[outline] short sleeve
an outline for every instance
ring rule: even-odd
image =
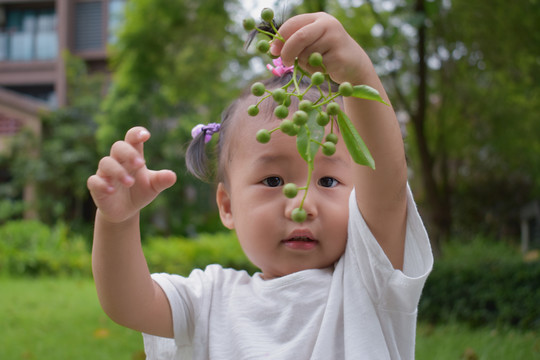
[[[191,359],[194,328],[195,321],[201,309],[204,305],[204,295],[205,289],[208,285],[205,280],[204,272],[198,269],[192,272],[188,278],[180,276],[162,273],[152,275],[153,280],[162,288],[166,295],[170,305],[173,321],[174,335],[174,339],[164,338],[147,334],[143,334],[144,345],[146,354],[148,360],[183,359]]]
[[[426,279],[432,268],[433,258],[428,236],[415,204],[411,190],[407,185],[407,217],[404,260],[404,271],[394,269],[391,263],[368,227],[359,210],[356,201],[355,190],[352,191],[349,201],[349,236],[345,258],[346,263],[351,267],[351,271],[358,273],[358,280],[363,282],[372,300],[378,307],[387,308],[394,311],[407,312],[415,312],[422,289]]]

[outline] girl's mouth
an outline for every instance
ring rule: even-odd
[[[310,250],[314,248],[318,245],[318,241],[310,237],[306,236],[296,236],[283,240],[282,242],[287,248],[295,250]]]

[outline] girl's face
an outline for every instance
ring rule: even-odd
[[[236,231],[240,243],[245,253],[252,262],[261,269],[264,278],[269,279],[282,276],[306,269],[323,268],[333,265],[343,253],[346,246],[348,214],[348,200],[352,187],[352,168],[354,164],[341,138],[338,143],[336,153],[329,157],[318,152],[308,193],[303,206],[309,216],[304,223],[296,223],[291,218],[291,211],[299,206],[305,191],[300,190],[295,198],[289,199],[282,194],[283,185],[292,182],[301,187],[306,184],[308,173],[307,165],[297,152],[296,137],[291,137],[278,131],[274,132],[269,143],[261,144],[256,141],[255,134],[262,127],[272,129],[279,125],[279,120],[263,121],[247,117],[236,120],[230,136],[226,168],[226,182],[218,185],[217,198],[221,219],[225,226]]]

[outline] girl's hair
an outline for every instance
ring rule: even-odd
[[[236,119],[247,116],[247,105],[244,110],[242,105],[245,105],[245,100],[253,96],[248,88],[222,113],[221,120],[221,127],[219,133],[218,141],[212,159],[209,158],[206,147],[205,138],[206,133],[204,130],[194,138],[188,147],[186,154],[186,164],[188,171],[196,177],[204,181],[212,181],[215,177],[218,182],[225,182],[225,166],[224,156],[226,156],[228,151],[227,147],[231,140],[229,133],[232,125]],[[273,112],[277,104],[269,98],[259,105],[260,113],[253,119],[266,121],[273,118]],[[289,83],[292,78],[292,73],[287,73],[280,77],[275,76],[262,82],[267,89],[276,89],[284,86]],[[308,100],[315,101],[319,98],[320,94],[317,88],[313,86],[303,98]],[[305,76],[298,79],[298,83],[301,90],[306,89],[310,83]],[[298,102],[297,97],[293,96],[291,99],[291,108],[298,107]],[[320,86],[322,92],[327,92],[328,88],[326,83]],[[337,91],[334,88],[335,84],[331,84],[333,91]]]

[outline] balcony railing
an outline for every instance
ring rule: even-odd
[[[56,58],[58,53],[58,38],[55,30],[47,31],[32,32],[26,31],[0,31],[0,61],[22,61],[51,60]]]

